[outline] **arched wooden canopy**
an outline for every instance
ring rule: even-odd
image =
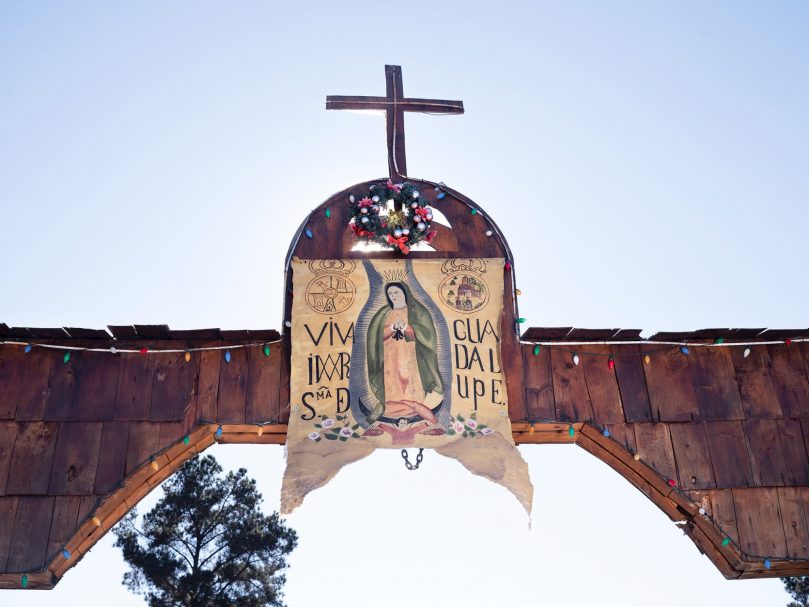
[[[411,257],[505,257],[509,262],[505,277],[502,351],[516,443],[576,443],[614,468],[675,520],[728,579],[809,574],[809,460],[806,441],[809,436],[809,344],[783,341],[809,335],[806,331],[710,330],[686,334],[659,334],[644,342],[633,330],[529,329],[519,338],[512,257],[504,237],[483,210],[455,190],[412,179],[448,220],[452,229],[440,227],[434,251],[412,252]],[[214,443],[284,443],[289,409],[289,336],[273,331],[170,330],[166,325],[110,326],[107,330],[11,328],[0,324],[0,551],[0,588],[50,588],[137,502],[186,460]],[[294,238],[288,258],[395,257],[397,252],[357,252],[347,228],[347,195],[364,191],[371,181],[337,193],[310,214]],[[779,342],[750,348],[692,347],[687,357],[678,347],[658,342],[712,342],[719,337],[727,342]],[[292,276],[286,275],[285,319],[289,318]]]

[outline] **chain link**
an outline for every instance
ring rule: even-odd
[[[420,448],[418,453],[416,457],[416,463],[412,464],[409,460],[408,453],[406,449],[401,449],[401,456],[404,460],[406,469],[412,471],[418,469],[423,460],[423,453],[424,449]]]

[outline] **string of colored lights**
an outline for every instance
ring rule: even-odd
[[[698,514],[708,520],[720,533],[723,538],[720,546],[724,548],[732,544],[746,561],[761,561],[767,571],[772,567],[772,560],[790,562],[809,562],[809,558],[792,556],[760,555],[745,552],[740,543],[733,539],[717,520],[710,515],[704,506],[699,506]],[[687,491],[681,488],[675,479],[666,477],[650,466],[646,464],[658,477],[665,481],[668,486],[690,502],[694,501],[687,493]],[[631,452],[629,447],[612,437],[606,425],[602,429],[590,421],[586,424],[598,430],[602,435]],[[572,423],[568,429],[568,433],[571,438],[575,437],[576,431]],[[635,461],[641,461],[641,455],[637,451],[632,454]],[[534,424],[539,422],[532,422],[527,434],[534,434]],[[675,524],[681,525],[688,524],[691,520],[675,521]],[[551,420],[551,423],[559,423]]]
[[[731,537],[717,520],[710,515],[704,507],[700,506],[697,513],[710,522],[722,534],[721,548],[725,548],[731,544],[746,561],[755,560],[761,561],[766,570],[772,569],[772,561],[803,563],[801,562],[809,562],[809,558],[789,556],[768,556],[751,554],[744,551],[740,544]],[[155,459],[180,442],[186,445],[190,444],[190,436],[186,433],[182,438],[158,451],[149,458],[150,466],[156,472],[159,468]],[[665,479],[669,486],[690,501],[694,501],[677,484],[673,479],[667,479],[655,470],[651,468],[659,477]],[[257,435],[262,436],[264,425],[271,425],[279,422],[271,421],[254,423],[257,429]],[[217,442],[224,436],[223,426],[219,424],[214,434]],[[103,522],[93,513],[89,518],[97,527],[101,527]],[[28,576],[24,573],[20,579],[20,585],[24,590],[28,585]],[[71,552],[65,546],[60,555],[66,560],[70,560]],[[600,432],[607,438],[611,438],[606,425]],[[571,437],[575,436],[575,429],[571,424],[568,431]],[[685,525],[692,521],[685,520],[674,522],[678,525]],[[126,484],[122,480],[115,488],[121,488]],[[209,424],[216,423],[205,420],[199,420],[203,424]],[[633,457],[637,462],[641,459],[637,452]],[[529,434],[533,434],[534,426],[533,422]],[[621,444],[613,438],[616,443]]]
[[[105,347],[87,347],[25,341],[13,340],[0,340],[0,345],[10,345],[23,346],[25,353],[29,353],[35,348],[58,350],[67,352],[66,357],[71,352],[98,352],[112,354],[136,353],[142,355],[148,355],[178,353],[188,353],[224,350],[226,361],[230,362],[230,350],[263,347],[265,356],[269,356],[270,344],[279,343],[281,339],[266,341],[231,345],[157,349],[144,347],[138,348],[119,348],[115,346]]]
[[[582,341],[539,341],[520,340],[521,345],[533,345],[533,356],[539,356],[542,351],[542,347],[553,348],[572,355],[572,361],[577,367],[580,363],[579,351],[570,349],[571,346],[611,345],[654,345],[663,347],[634,352],[596,352],[582,351],[582,354],[594,357],[604,356],[608,357],[608,366],[612,371],[615,367],[615,358],[642,357],[646,366],[652,363],[651,355],[663,352],[669,352],[676,347],[683,355],[688,356],[691,348],[744,347],[743,357],[748,359],[754,346],[781,345],[789,346],[794,343],[800,343],[809,342],[809,338],[789,338],[773,340],[728,342],[723,338],[716,338],[712,343],[685,341],[646,340],[604,340]]]
[[[809,338],[790,338],[774,340],[726,342],[724,338],[716,338],[715,342],[709,343],[690,341],[640,340],[597,340],[563,341],[525,340],[519,342],[525,345],[537,345],[550,347],[559,346],[613,345],[662,345],[682,347],[730,347],[770,345],[789,345],[793,343],[809,342]]]

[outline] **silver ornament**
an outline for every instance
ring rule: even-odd
[[[378,203],[380,201],[380,197],[377,195],[376,195],[372,197],[372,201],[375,203]]]
[[[414,191],[412,194],[412,198],[415,199],[417,199],[420,195],[418,191]]]
[[[419,222],[417,225],[418,230],[420,231],[424,231],[426,228],[426,224],[422,222]]]
[[[349,195],[349,201],[352,203],[356,202],[355,201],[355,197],[353,195]]]

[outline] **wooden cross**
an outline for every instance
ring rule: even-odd
[[[433,99],[405,98],[403,94],[402,72],[400,66],[385,65],[386,81],[386,97],[352,96],[327,96],[326,110],[342,110],[346,109],[363,110],[384,110],[386,115],[389,174],[392,181],[397,181],[407,176],[405,146],[404,111],[441,114],[462,114],[464,110],[462,101],[454,101]]]

